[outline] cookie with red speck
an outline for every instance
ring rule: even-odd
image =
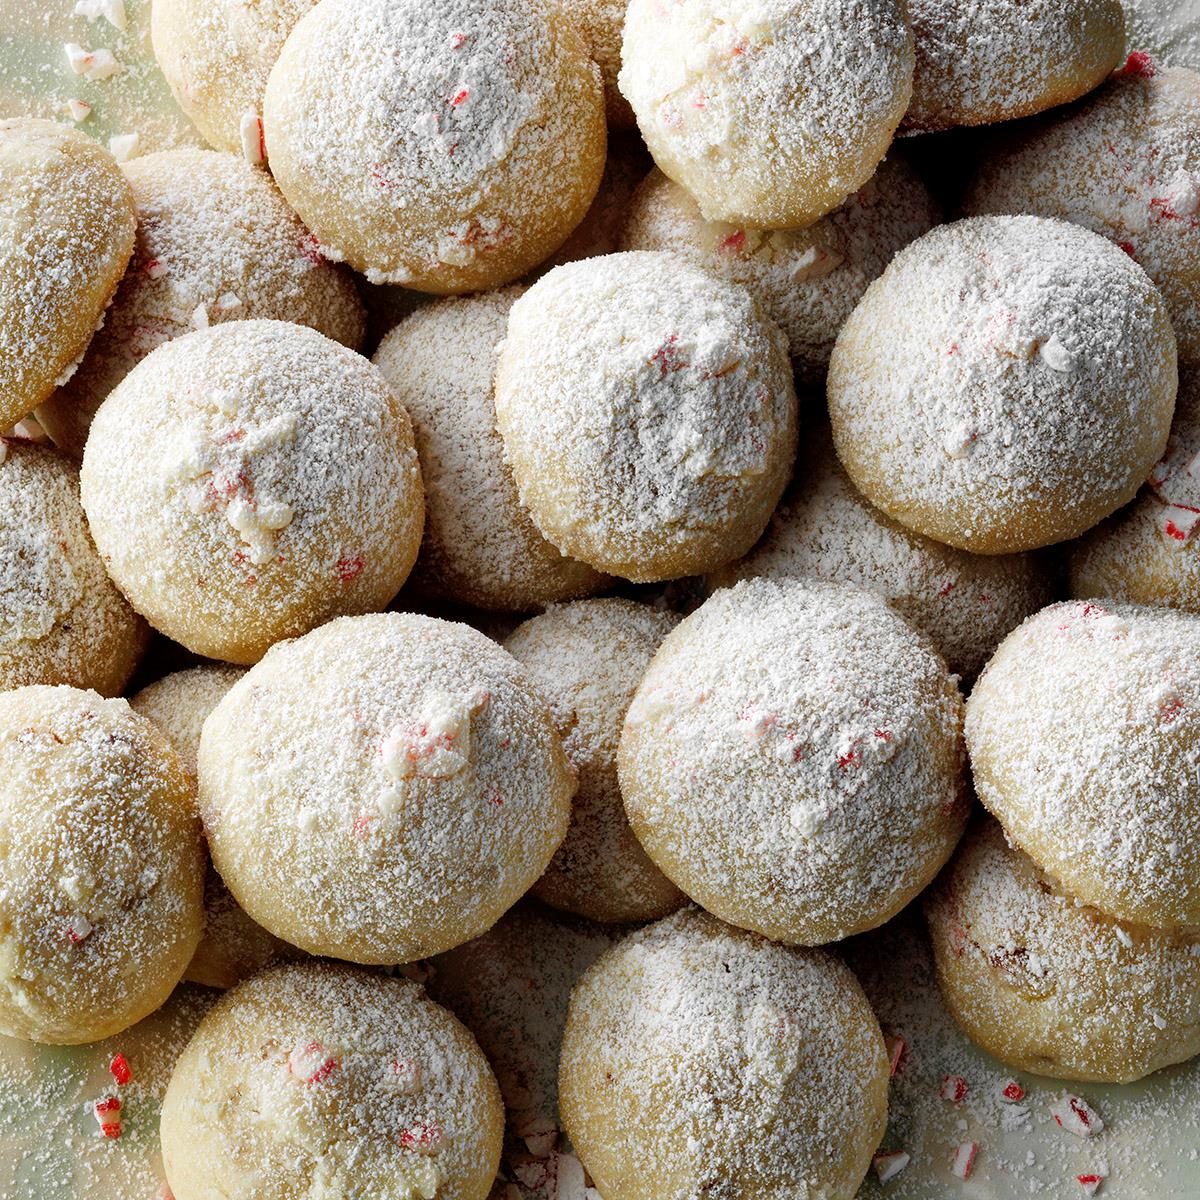
[[[816,581],[754,579],[717,592],[666,637],[628,709],[618,757],[620,784],[631,826],[651,857],[687,895],[724,919],[787,943],[817,945],[884,924],[931,881],[957,844],[966,820],[961,697],[940,656],[882,598],[859,589]]]
[[[1035,114],[1078,98],[1099,85],[1124,56],[1124,22],[1120,0],[967,0],[910,0],[909,11],[915,34],[916,57],[912,101],[902,125],[903,132],[916,133],[995,123]]]
[[[0,252],[0,431],[8,428],[35,409],[74,372],[121,279],[133,249],[136,220],[132,192],[112,155],[79,132],[54,122],[14,118],[0,121]]]
[[[693,196],[656,168],[635,193],[622,234],[622,249],[668,251],[685,256],[703,268],[750,288],[787,335],[794,366],[803,382],[821,384],[838,331],[872,280],[880,275],[896,252],[938,223],[938,209],[927,187],[903,159],[894,155],[881,163],[874,176],[833,211],[811,226],[796,230],[761,230],[718,221],[705,221]]]
[[[1160,457],[1167,440],[1177,387],[1176,343],[1165,302],[1145,272],[1106,239],[1066,222],[1027,216],[989,216],[942,225],[901,251],[866,294],[838,336],[829,371],[828,402],[836,451],[853,483],[884,513],[922,535],[974,553],[1010,553],[1034,549],[1076,537],[1131,500]]]
[[[110,696],[121,692],[148,643],[148,630],[110,580],[93,543],[79,502],[78,475],[71,461],[51,447],[12,437],[0,439],[0,599],[0,691],[35,684],[62,684],[93,689]]]
[[[336,620],[300,639],[279,644],[228,693],[205,723],[199,755],[201,809],[215,866],[249,916],[279,937],[312,953],[383,965],[409,962],[446,950],[482,933],[528,890],[546,868],[566,831],[574,779],[545,702],[517,662],[483,634],[463,625],[407,614],[388,613]]]
[[[320,240],[325,256],[347,262],[374,282],[397,283],[439,295],[484,290],[518,279],[555,251],[584,216],[597,190],[604,164],[606,125],[601,79],[576,25],[555,0],[448,0],[335,0],[318,5],[295,25],[270,75],[264,105],[265,148],[281,191]]]
[[[989,819],[973,830],[924,902],[943,999],[959,1025],[980,1046],[1014,1068],[1056,1078],[1126,1083],[1200,1053],[1200,938],[1115,920],[1068,897],[1025,855],[1007,844],[999,824]]]
[[[599,921],[630,922],[657,919],[679,908],[687,898],[651,861],[628,825],[617,775],[617,751],[626,710],[660,643],[679,621],[674,614],[615,597],[558,605],[522,624],[503,645],[526,668],[547,700],[578,781],[568,833],[550,866],[533,888],[533,894],[552,906]]]
[[[887,1122],[888,1062],[879,1026],[857,981],[839,959],[822,951],[781,947],[692,908],[631,934],[597,961],[572,993],[562,1052],[560,1104],[567,1132],[605,1200],[661,1200],[662,1196],[751,1195],[766,1200],[796,1197],[798,1181],[814,1196],[852,1198],[869,1169]]]
[[[1181,367],[1179,396],[1167,451],[1132,505],[1126,507],[1069,548],[1071,595],[1079,599],[1108,597],[1141,604],[1164,605],[1200,613],[1200,382],[1193,368]]]
[[[626,13],[619,83],[659,168],[694,196],[705,219],[764,229],[805,227],[835,208],[870,179],[885,154],[912,95],[913,41],[903,2],[883,0],[865,6],[853,0],[779,0],[769,4],[748,4],[743,0],[633,0]]]
[[[377,610],[394,598],[416,558],[424,521],[423,491],[409,417],[380,374],[366,359],[311,329],[281,321],[234,321],[177,338],[154,351],[111,393],[92,424],[81,472],[82,498],[98,548],[119,587],[151,624],[197,654],[247,665],[258,660],[274,642],[302,634],[337,615]]]
[[[416,1200],[441,1196],[465,1200],[487,1200],[499,1162],[505,1117],[499,1091],[485,1057],[465,1027],[410,980],[384,977],[342,966],[310,964],[284,967],[265,972],[227,993],[205,1017],[177,1063],[163,1103],[161,1133],[166,1174],[175,1200],[212,1200],[219,1196],[270,1196],[276,1200],[366,1196],[383,1200]]]
[[[973,690],[967,709],[966,734],[977,795],[1005,828],[1011,840],[1073,896],[1119,919],[1171,930],[1200,926],[1200,616],[1165,609],[1099,601],[1075,601],[1049,607],[1028,620],[1003,642]]]
[[[0,1032],[38,1042],[75,1044],[100,1040],[133,1025],[162,1004],[182,975],[201,935],[203,863],[193,785],[163,734],[121,700],[105,700],[95,693],[67,687],[26,687],[0,694],[0,983]]]
[[[513,305],[499,357],[495,387],[496,418],[521,501],[544,536],[562,552],[605,572],[638,582],[660,581],[711,570],[745,553],[760,535],[787,482],[797,441],[797,406],[784,335],[747,291],[668,253],[628,252],[567,264],[547,273]]]
[[[426,495],[427,517],[420,555],[409,588],[427,598],[498,612],[528,612],[549,603],[577,598],[599,590],[607,580],[597,570],[563,555],[543,537],[520,502],[496,424],[493,388],[497,350],[505,335],[509,312],[521,289],[513,288],[466,297],[436,300],[412,313],[384,338],[373,359],[412,418]]]
[[[93,414],[124,377],[158,345],[201,327],[235,320],[272,319],[306,325],[355,350],[363,340],[364,314],[348,271],[324,260],[314,239],[290,210],[268,176],[229,154],[183,149],[141,156],[122,168],[132,187],[139,224],[133,258],[104,320],[74,376],[37,410],[39,419],[58,446],[81,458]]]
[[[1194,132],[1200,119],[1200,75],[1186,68],[1161,66],[1146,54],[1133,54],[1125,68],[1084,101],[1002,134],[985,156],[967,197],[967,209],[974,214],[1029,213],[1068,220],[1112,239],[1140,264],[1162,292],[1178,339],[1180,360],[1189,363],[1200,359],[1200,149]]]

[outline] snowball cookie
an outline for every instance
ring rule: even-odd
[[[911,97],[913,42],[902,0],[769,0],[751,5],[741,0],[631,0],[626,17],[619,82],[658,167],[694,195],[705,219],[770,229],[805,227],[832,210],[867,182],[884,156]]]
[[[1132,51],[1148,52],[1156,59],[1173,66],[1200,67],[1200,13],[1193,0],[1123,0],[1123,4],[1128,48]]]
[[[311,329],[275,321],[241,321],[190,334],[158,348],[121,383],[95,416],[81,474],[83,505],[109,572],[130,601],[157,629],[198,654],[242,664],[257,662],[269,646],[342,614],[378,610],[394,598],[416,558],[424,520],[423,494],[409,417],[380,374],[366,360]]]
[[[993,123],[1031,115],[1078,98],[1099,85],[1124,57],[1125,33],[1121,0],[908,0],[909,13],[914,31],[916,58],[911,102],[902,129],[914,133]]]
[[[961,836],[966,816],[961,738],[962,702],[956,685],[933,648],[879,597],[856,588],[815,581],[757,579],[719,591],[668,635],[646,673],[627,714],[618,756],[620,784],[631,826],[653,861],[690,897],[723,919],[783,942],[816,945],[884,924],[932,880]]]
[[[423,0],[327,0],[302,19],[286,43],[267,86],[264,115],[266,143],[273,172],[283,193],[318,237],[326,257],[346,261],[374,282],[389,282],[440,294],[483,290],[511,282],[556,251],[588,209],[603,171],[606,130],[600,72],[588,57],[582,37],[555,0],[450,0],[433,6]]]
[[[532,890],[536,896],[550,905],[603,922],[647,921],[667,915],[685,903],[685,897],[651,861],[628,826],[617,775],[617,751],[626,710],[661,641],[679,621],[676,615],[628,600],[609,597],[556,606],[522,624],[503,645],[524,666],[547,701],[578,781],[568,833],[550,866]]]
[[[882,1034],[861,988],[846,965],[823,951],[790,949],[727,926],[708,914],[690,908],[627,937],[590,968],[572,995],[562,1050],[560,1105],[567,1131],[604,1200],[659,1200],[664,1197],[721,1195],[773,1200],[804,1196],[851,1200],[863,1180],[887,1123],[888,1065]]]
[[[96,692],[37,686],[0,692],[0,1033],[35,1041],[68,1045],[96,1041],[132,1025],[162,1004],[181,976],[201,936],[203,859],[193,786],[163,735],[122,700],[104,700]]]
[[[433,960],[429,994],[453,1011],[475,1035],[495,1072],[507,1109],[506,1172],[515,1178],[524,1195],[556,1197],[553,1191],[541,1185],[549,1179],[565,1181],[570,1172],[582,1180],[582,1168],[564,1143],[558,1104],[558,1072],[561,1044],[571,990],[588,968],[618,939],[613,930],[554,913],[532,903],[523,903],[508,912],[489,932]]]
[[[1143,268],[1162,292],[1178,341],[1181,362],[1200,362],[1200,189],[1200,142],[1194,134],[1200,119],[1200,75],[1186,69],[1160,69],[1145,55],[1132,55],[1128,66],[1086,101],[1012,132],[993,145],[967,195],[967,208],[975,214],[1030,213],[1068,220],[1110,238]]]
[[[281,1200],[369,1196],[376,1200],[485,1200],[496,1175],[503,1133],[503,1108],[494,1077],[474,1038],[455,1017],[429,999],[417,984],[332,964],[286,966],[260,974],[225,995],[205,1017],[176,1065],[162,1107],[161,1136],[166,1173],[175,1200],[222,1200],[266,1196]]]
[[[1174,337],[1163,300],[1144,272],[1114,245],[1076,226],[1032,217],[988,217],[941,226],[902,251],[869,290],[840,333],[829,368],[828,403],[836,449],[851,480],[869,500],[898,522],[932,539],[981,554],[1010,553],[1075,538],[1132,499],[1165,448],[1178,385]]]
[[[925,901],[941,993],[956,1021],[974,1042],[1015,1068],[1055,1078],[1127,1083],[1200,1053],[1200,941],[1194,936],[1121,923],[1063,894],[1027,856],[1007,844],[999,824],[989,821],[972,831]]]
[[[348,272],[323,260],[314,240],[287,206],[267,174],[230,155],[188,149],[138,157],[123,168],[133,188],[139,221],[134,257],[101,327],[74,377],[38,410],[39,418],[57,444],[80,458],[94,412],[129,371],[157,346],[194,329],[226,321],[259,318],[285,320],[309,326],[356,350],[362,341],[365,315]]]
[[[539,532],[520,502],[495,424],[493,385],[497,348],[504,336],[510,309],[521,290],[515,288],[468,297],[438,300],[414,312],[384,338],[373,359],[412,419],[426,493],[427,517],[421,553],[411,581],[414,591],[431,598],[491,611],[528,611],[551,602],[587,595],[603,586],[606,578],[585,564],[564,557]]]
[[[557,5],[567,17],[575,21],[583,37],[589,54],[599,67],[603,79],[605,107],[609,126],[630,130],[636,126],[634,114],[628,102],[620,93],[617,79],[621,64],[621,48],[627,0],[556,0]]]
[[[1180,368],[1180,388],[1168,450],[1133,503],[1070,547],[1071,594],[1078,598],[1105,597],[1145,604],[1165,605],[1200,612],[1200,377],[1194,369]]]
[[[787,482],[796,448],[797,407],[784,336],[744,288],[716,278],[669,253],[625,253],[564,265],[544,276],[514,304],[499,355],[495,387],[496,417],[521,500],[543,535],[563,553],[634,582],[651,582],[707,572],[745,553],[760,536]]]
[[[285,957],[298,957],[300,952],[280,941],[250,919],[238,905],[210,863],[206,874],[204,893],[204,935],[185,973],[185,979],[208,986],[225,989]],[[197,756],[204,720],[245,672],[241,668],[208,664],[173,673],[142,689],[129,700],[132,708],[155,723],[167,736],[194,782],[197,770]]]
[[[246,155],[253,162],[262,162],[260,113],[268,76],[288,36],[299,19],[315,5],[314,0],[178,0],[152,0],[151,29],[155,56],[177,102],[213,147]]]
[[[489,928],[542,874],[566,831],[574,782],[549,712],[523,669],[491,640],[467,626],[409,614],[388,613],[334,621],[298,640],[279,644],[224,698],[205,724],[199,757],[201,809],[215,866],[249,916],[288,942],[314,953],[378,964],[404,963],[457,946]]]
[[[148,630],[111,581],[93,544],[79,499],[78,475],[72,463],[52,448],[13,438],[0,438],[0,691],[36,684],[63,684],[94,689],[108,696],[120,694],[147,646]]]
[[[642,185],[631,204],[622,238],[623,249],[671,251],[691,259],[697,265],[749,288],[787,335],[796,372],[805,383],[822,382],[837,334],[872,280],[879,276],[897,251],[933,227],[938,221],[937,207],[929,191],[910,166],[897,156],[885,161],[874,176],[838,208],[803,231],[760,231],[716,221],[706,223],[693,196],[656,169]]]
[[[1036,554],[983,556],[957,550],[907,530],[870,505],[850,483],[832,451],[827,434],[811,438],[802,455],[793,485],[773,517],[766,535],[746,558],[716,573],[709,582],[725,587],[738,579],[762,577],[776,580],[809,577],[851,584],[879,594],[937,647],[955,674],[974,679],[1001,640],[1024,619],[1055,598],[1055,572],[1047,558]]]
[[[0,118],[0,312],[0,430],[4,430],[34,410],[75,369],[121,279],[133,249],[136,220],[131,189],[112,156],[89,137],[49,121]]]
[[[1079,601],[1051,606],[1024,623],[1005,640],[975,686],[967,710],[966,733],[977,794],[1018,845],[1068,893],[1116,917],[1162,928],[1200,926],[1200,780],[1195,767],[1200,736],[1200,617],[1158,608]]]

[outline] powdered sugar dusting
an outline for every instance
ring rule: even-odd
[[[854,588],[814,581],[759,579],[719,591],[668,636],[641,684],[627,715],[619,756],[621,788],[632,826],[656,862],[694,899],[731,921],[786,941],[817,945],[884,922],[936,875],[960,835],[967,810],[962,790],[961,699],[939,656],[882,599]]]

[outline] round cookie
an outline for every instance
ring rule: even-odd
[[[938,223],[938,209],[927,187],[904,160],[895,156],[883,161],[875,175],[839,207],[804,230],[759,231],[717,221],[705,221],[693,196],[656,169],[640,186],[629,209],[621,241],[624,250],[671,251],[714,273],[749,288],[789,338],[793,364],[801,380],[813,384],[823,381],[836,336],[871,281],[880,275],[896,252]]]
[[[1008,846],[1000,826],[990,820],[968,835],[953,862],[924,901],[942,996],[961,1028],[980,1046],[1015,1068],[1059,1079],[1129,1082],[1200,1053],[1200,941],[1196,936],[1122,924],[1060,892],[1026,855]]]
[[[544,536],[563,553],[634,582],[651,582],[709,571],[745,553],[760,536],[788,480],[797,440],[796,400],[783,335],[743,287],[720,280],[668,253],[625,253],[559,266],[536,283],[513,306],[496,373],[495,413],[521,501]]]
[[[822,951],[791,949],[724,925],[709,914],[691,908],[630,935],[600,958],[573,991],[563,1043],[559,1101],[567,1131],[604,1200],[659,1200],[662,1196],[753,1195],[758,1200],[782,1200],[800,1195],[852,1200],[866,1173],[887,1121],[888,1063],[879,1026],[856,979],[840,961]]]
[[[1056,571],[1044,556],[1033,554],[982,556],[949,547],[908,530],[871,506],[851,484],[832,450],[827,431],[810,437],[799,461],[793,485],[772,518],[766,534],[748,556],[711,576],[710,585],[727,586],[740,579],[761,577],[775,580],[809,577],[850,584],[878,593],[937,647],[953,672],[968,680],[976,676],[1001,640],[1027,617],[1055,598]]]
[[[1162,292],[1178,341],[1181,362],[1200,362],[1200,182],[1200,143],[1194,133],[1200,118],[1200,74],[1180,68],[1159,69],[1149,56],[1133,54],[1127,67],[1085,101],[1007,134],[992,146],[969,190],[966,207],[974,214],[1029,213],[1068,220],[1109,238],[1140,264]]]
[[[589,967],[617,940],[615,932],[549,911],[536,904],[523,903],[513,908],[486,934],[439,957],[430,964],[429,993],[458,1016],[474,1034],[495,1071],[508,1115],[503,1169],[525,1199],[552,1200],[570,1195],[569,1182],[583,1182],[583,1168],[565,1140],[558,1108],[559,1057],[571,990]]]
[[[415,311],[384,338],[373,360],[411,416],[426,494],[427,517],[420,557],[413,573],[412,588],[423,595],[484,610],[522,612],[555,601],[587,595],[605,585],[604,577],[587,565],[564,557],[543,537],[521,505],[495,424],[493,385],[497,346],[503,340],[510,310],[521,290],[515,288],[468,297],[438,300]]]
[[[38,686],[0,693],[0,979],[0,1032],[38,1042],[74,1044],[99,1040],[134,1024],[162,1004],[180,978],[201,936],[203,862],[193,787],[164,737],[122,700],[104,700],[96,692]]]
[[[553,906],[601,922],[648,921],[667,915],[685,903],[685,897],[650,860],[630,828],[624,811],[617,771],[617,751],[626,710],[660,643],[679,621],[676,615],[628,600],[612,598],[556,606],[524,623],[504,643],[505,649],[524,665],[547,702],[578,781],[568,833],[550,865],[533,889],[533,895]]]
[[[783,942],[814,946],[882,925],[926,886],[949,857],[966,824],[960,694],[937,653],[881,599],[860,589],[817,581],[757,579],[719,591],[668,635],[646,673],[627,714],[618,756],[620,784],[631,826],[653,861],[690,897],[724,920]]]
[[[952,546],[986,555],[1028,550],[1076,537],[1131,500],[1166,446],[1177,386],[1175,341],[1163,299],[1143,271],[1111,243],[1071,224],[1028,216],[977,218],[939,227],[901,251],[864,297],[841,331],[831,362],[827,394],[836,450],[851,480],[875,506],[906,527]]]
[[[152,0],[151,29],[155,56],[176,100],[212,147],[245,155],[252,161],[262,161],[260,145],[262,101],[270,72],[293,26],[313,7],[317,0],[200,0]]]
[[[0,438],[0,691],[36,684],[63,684],[92,689],[109,696],[120,694],[148,644],[148,630],[110,580],[92,541],[79,500],[79,480],[74,466],[53,448],[14,438]]]
[[[198,654],[242,664],[254,663],[274,642],[303,633],[337,615],[378,610],[396,595],[417,556],[424,517],[423,493],[409,418],[377,370],[359,355],[304,327],[272,321],[239,321],[184,336],[161,346],[128,375],[95,415],[80,474],[83,503],[98,547],[117,586],[154,627]]]
[[[251,920],[240,908],[210,863],[206,874],[204,893],[204,934],[183,978],[213,988],[227,989],[279,960],[301,954]],[[195,783],[199,745],[204,721],[233,685],[246,673],[241,668],[213,664],[177,671],[145,687],[130,699],[131,708],[157,725],[166,734]]]
[[[454,0],[434,6],[415,0],[327,0],[302,19],[288,39],[268,83],[264,112],[266,146],[279,188],[320,240],[325,256],[346,261],[374,282],[390,282],[440,294],[485,290],[517,279],[555,251],[585,215],[603,171],[606,130],[600,72],[587,56],[581,35],[553,0]]]
[[[1155,59],[1167,65],[1195,68],[1200,67],[1200,14],[1192,0],[1122,0],[1124,12],[1128,49],[1132,52],[1148,53]]]
[[[420,616],[392,613],[336,620],[300,639],[278,645],[229,692],[206,722],[200,749],[200,805],[216,867],[247,913],[277,936],[312,953],[378,964],[404,963],[457,946],[488,929],[540,876],[566,832],[574,781],[547,708],[523,670],[491,640],[469,627]]]
[[[500,1159],[504,1112],[494,1076],[471,1034],[414,983],[329,964],[292,965],[262,973],[227,994],[210,1010],[178,1062],[163,1103],[161,1132],[168,1183],[176,1200],[220,1200],[232,1196],[271,1196],[276,1200],[368,1196],[376,1200],[406,1200],[436,1196],[445,1200],[486,1200]]]
[[[805,227],[837,207],[870,179],[886,152],[912,95],[913,43],[903,2],[886,0],[864,5],[855,0],[774,0],[769,4],[746,5],[743,0],[631,0],[626,16],[619,81],[658,167],[694,196],[705,219],[768,229]]]
[[[966,735],[978,798],[1002,823],[1011,839],[1072,896],[1118,918],[1162,928],[1200,927],[1200,786],[1195,767],[1200,734],[1200,617],[1165,609],[1082,601],[1051,606],[1024,623],[1004,641],[975,686],[967,708]]]
[[[1119,0],[908,0],[915,41],[915,68],[911,102],[901,127],[905,132],[915,133],[994,123],[1032,115],[1079,98],[1097,86],[1123,59],[1125,40],[1124,18]]]
[[[364,315],[349,274],[322,259],[311,236],[289,209],[267,175],[226,154],[187,149],[142,156],[122,168],[132,187],[139,223],[133,258],[104,321],[74,376],[38,409],[38,418],[58,445],[80,458],[94,412],[134,366],[159,345],[192,330],[231,320],[276,319],[309,326],[356,350],[363,339]]]
[[[1136,500],[1069,548],[1070,594],[1077,598],[1104,597],[1142,604],[1165,605],[1200,613],[1200,377],[1193,369],[1180,367],[1180,388],[1170,440],[1165,454]]]
[[[618,85],[618,75],[621,64],[621,50],[626,7],[626,0],[555,0],[564,14],[576,23],[582,35],[589,54],[599,67],[603,81],[605,105],[609,127],[628,129],[636,128],[636,121],[630,105],[621,94]]]
[[[136,220],[131,189],[111,155],[86,136],[49,121],[0,118],[0,280],[0,431],[31,413],[60,384],[67,380],[80,360],[117,287],[132,253]]]

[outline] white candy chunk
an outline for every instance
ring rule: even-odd
[[[1052,370],[1059,373],[1074,373],[1078,368],[1078,362],[1074,355],[1061,343],[1056,334],[1041,345],[1040,354],[1042,361]]]
[[[120,163],[126,162],[136,154],[141,137],[136,133],[113,136],[109,142],[109,149],[116,161]]]
[[[1082,1099],[1072,1095],[1065,1095],[1052,1110],[1052,1114],[1057,1124],[1065,1130],[1081,1138],[1093,1136],[1104,1129],[1103,1119]]]
[[[84,914],[73,914],[67,923],[66,934],[69,941],[77,944],[87,939],[93,931],[93,925]]]
[[[77,0],[74,10],[74,15],[82,16],[90,20],[94,20],[103,17],[114,27],[123,32],[127,31],[127,18],[124,0]]]
[[[222,311],[232,311],[242,307],[244,302],[234,293],[227,292],[217,299],[215,307]]]
[[[209,328],[209,320],[207,307],[202,303],[191,313],[190,323],[193,329],[200,330]]]
[[[74,73],[93,81],[105,80],[120,72],[123,68],[110,51],[103,48],[90,52],[77,43],[65,43],[64,49],[69,65]]]
[[[970,453],[976,439],[973,431],[966,423],[960,423],[949,430],[944,437],[943,444],[946,453],[953,459],[960,460],[966,458]]]
[[[954,1176],[964,1180],[970,1177],[978,1151],[978,1144],[974,1142],[965,1142],[957,1146],[951,1166],[951,1171]]]
[[[226,507],[226,517],[230,525],[241,535],[241,539],[249,548],[249,558],[254,564],[260,566],[270,561],[275,555],[276,534],[291,523],[294,516],[292,508],[287,503],[265,500],[254,503],[241,496],[235,496]]]
[[[881,1183],[887,1183],[903,1171],[910,1164],[911,1156],[905,1151],[882,1151],[875,1154],[872,1161],[872,1165]]]
[[[70,117],[77,123],[81,123],[89,118],[92,112],[92,105],[84,101],[77,99],[72,99],[67,101],[67,107]]]
[[[434,694],[427,699],[419,716],[395,725],[386,737],[381,750],[384,768],[393,779],[398,781],[416,777],[436,779],[451,778],[470,765],[470,721],[473,712],[478,711],[482,704],[473,699],[463,700],[443,694]]]
[[[265,146],[262,121],[258,113],[250,110],[241,116],[239,128],[240,142],[243,156],[248,163],[257,166],[265,162]]]

